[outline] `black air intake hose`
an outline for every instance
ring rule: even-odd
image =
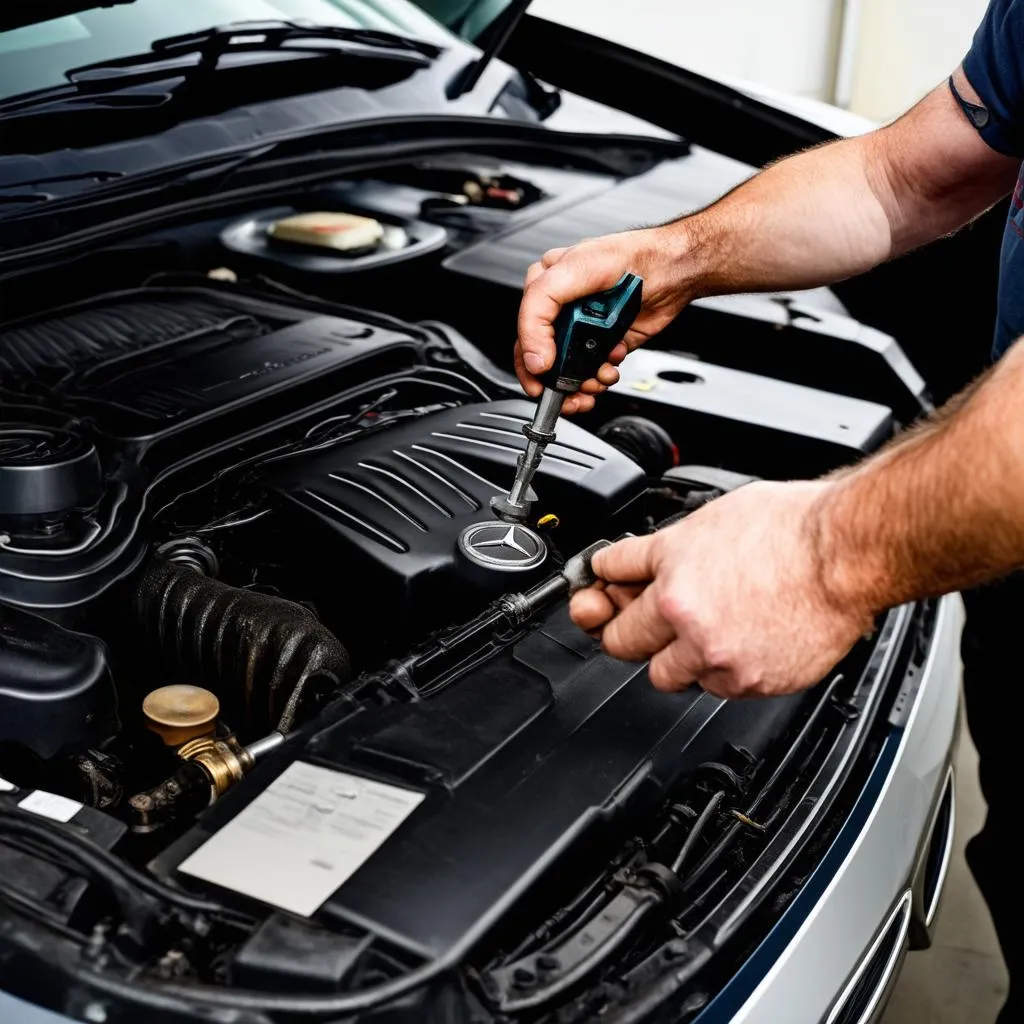
[[[136,614],[145,631],[144,643],[166,669],[186,675],[190,681],[201,684],[231,703],[240,703],[250,728],[289,731],[311,680],[333,691],[350,676],[350,664],[346,648],[308,609],[291,601],[236,587],[208,577],[195,567],[159,558],[147,566],[135,594]]]
[[[635,462],[651,477],[658,477],[679,463],[679,451],[668,432],[655,422],[639,416],[625,415],[609,421],[597,432],[597,436],[604,440]]]

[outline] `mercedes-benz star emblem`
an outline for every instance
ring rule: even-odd
[[[547,553],[546,545],[536,533],[522,525],[497,522],[480,522],[467,527],[459,536],[459,546],[465,555],[478,564],[495,570],[512,571],[522,571],[536,567],[545,560]]]

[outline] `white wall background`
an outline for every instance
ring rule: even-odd
[[[721,75],[769,84],[788,92],[819,97],[829,84],[835,6],[832,0],[533,0],[530,13],[592,32],[708,75]]]
[[[533,0],[532,13],[579,28],[672,61],[701,73],[754,82],[779,90],[841,104],[877,120],[887,120],[906,109],[951,71],[969,47],[973,32],[986,7],[986,0]],[[846,47],[840,42],[846,25]]]
[[[853,60],[849,104],[850,108],[879,120],[887,120],[908,108],[955,68],[969,48],[975,30],[987,6],[986,0],[862,0],[858,30],[859,43]]]

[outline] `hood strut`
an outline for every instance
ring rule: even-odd
[[[467,93],[475,87],[487,67],[499,54],[524,16],[532,0],[513,0],[496,21],[488,27],[491,37],[479,58],[462,69],[447,86],[446,95],[449,100],[454,100]],[[463,22],[469,20],[467,14]]]

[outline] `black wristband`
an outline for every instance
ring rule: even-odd
[[[991,115],[987,108],[981,105],[975,104],[965,99],[959,92],[951,75],[948,80],[948,85],[953,96],[975,128],[980,130],[988,126],[991,120]]]

